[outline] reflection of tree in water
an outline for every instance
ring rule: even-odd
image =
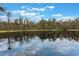
[[[49,39],[49,41],[55,41],[57,37],[58,38],[61,40],[63,40],[63,38],[69,38],[67,39],[71,41],[72,40],[78,41],[79,39],[79,32],[47,32],[47,34],[46,36],[44,32],[40,32],[38,35],[38,36],[42,41],[46,39]]]
[[[18,40],[20,45],[21,46],[22,46],[25,40],[25,36],[24,32],[21,32],[17,34],[19,34]]]
[[[25,43],[24,42],[28,43],[33,36],[28,34],[27,32],[27,34],[23,32],[19,32],[21,33],[17,33],[15,34],[14,32],[14,37],[15,41],[19,41],[20,46],[21,46]]]
[[[7,39],[8,41],[8,50],[11,50],[12,49],[12,45],[11,42],[12,44],[11,40],[12,41],[11,37],[11,33],[7,33],[8,37]]]
[[[48,38],[46,38],[47,36],[45,32],[42,33],[42,32],[38,34],[38,36],[41,40],[42,42],[46,39]]]
[[[51,33],[52,32],[48,32],[44,33],[46,32],[41,32],[41,34],[40,32],[38,36],[42,41],[42,42],[47,39],[50,41],[55,41],[57,37],[57,34]]]
[[[19,43],[21,47],[23,43],[23,37],[21,35],[19,38]]]
[[[14,41],[19,41],[20,33],[12,33],[12,37],[16,40]]]
[[[25,43],[23,42],[28,43],[33,39],[36,39],[33,37],[39,37],[39,40],[40,38],[43,43],[45,39],[46,41],[48,38],[48,40],[53,42],[56,41],[57,38],[61,39],[62,41],[64,37],[65,40],[66,38],[70,41],[73,40],[78,41],[79,39],[79,32],[21,32],[15,33],[17,32],[13,33],[2,33],[0,34],[0,38],[9,38],[7,39],[8,41],[8,49],[11,50],[12,48],[12,41],[17,42],[18,41],[20,45],[24,44]]]
[[[29,37],[31,36],[25,36],[25,39],[26,43],[30,43],[31,38]]]
[[[27,44],[28,43],[30,39],[29,40],[29,36],[25,36],[25,40]]]
[[[55,41],[57,37],[58,38],[62,38],[60,39],[65,38],[69,38],[69,40],[73,39],[77,41],[79,40],[79,32],[27,32],[23,33],[13,33],[12,36],[15,40],[16,41],[20,41],[22,43],[23,40],[26,40],[27,42],[34,37],[37,36],[43,41],[46,39],[49,39],[49,41]],[[11,34],[7,35],[9,34],[5,35],[4,33],[4,35],[0,35],[0,37],[3,36],[1,37],[6,37],[7,36],[11,37]]]
[[[11,48],[11,41],[9,37],[8,40],[8,50],[11,50],[12,46]]]

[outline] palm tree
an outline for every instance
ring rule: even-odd
[[[0,6],[0,12],[6,13],[6,11],[4,7]]]
[[[10,12],[7,12],[5,8],[1,6],[0,7],[0,12],[1,12],[6,14],[8,18],[8,23],[10,20],[10,16],[11,16]]]
[[[0,15],[4,14],[5,12],[6,14],[5,8],[1,6],[0,7]],[[1,27],[3,27],[2,25]]]
[[[8,19],[7,18],[8,25],[10,23],[10,19],[11,13],[7,11],[4,7],[0,6],[0,13],[1,11],[0,15],[1,14],[5,13]],[[8,27],[7,28],[8,30]]]
[[[8,20],[7,19],[8,23],[10,23],[10,19],[11,13],[9,12],[5,13],[7,14]]]
[[[8,24],[7,28],[9,31],[10,27],[9,29],[10,25],[9,26],[10,22],[10,16],[11,16],[10,12],[8,12],[6,13],[7,17],[7,20]]]

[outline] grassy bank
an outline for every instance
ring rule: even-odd
[[[17,32],[28,31],[62,31],[60,30],[0,30],[0,33],[12,32]]]
[[[12,32],[17,32],[28,31],[63,31],[61,30],[54,29],[52,30],[0,30],[0,33]],[[68,31],[79,31],[79,29],[67,29],[69,30],[65,30]]]

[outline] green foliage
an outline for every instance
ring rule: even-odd
[[[78,20],[68,21],[61,21],[63,22],[59,21],[52,21],[50,18],[48,21],[43,19],[43,17],[38,23],[32,22],[34,21],[29,21],[29,19],[25,20],[27,19],[23,20],[23,18],[18,18],[20,19],[15,19],[15,21],[13,22],[7,23],[9,22],[0,22],[0,30],[8,30],[6,29],[11,30],[57,30],[66,31],[68,29],[79,29],[79,25],[78,27],[79,23],[79,21]]]

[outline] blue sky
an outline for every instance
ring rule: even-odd
[[[64,19],[69,18],[67,19],[77,17],[79,16],[79,4],[77,3],[13,3],[15,4],[11,3],[7,3],[6,5],[6,3],[2,5],[6,8],[6,9],[12,13],[12,18],[17,18],[21,16],[25,18],[28,17],[32,18],[30,19],[34,21],[38,21],[41,19],[39,18],[43,18],[42,17],[46,19],[54,17],[55,18],[61,18],[59,19],[66,18]]]

